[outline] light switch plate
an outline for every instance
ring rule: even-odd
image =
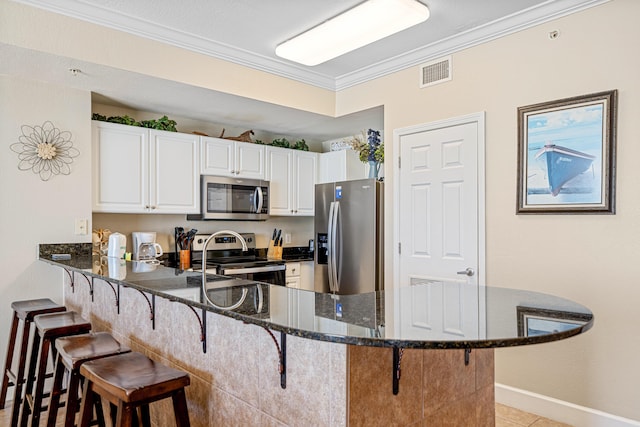
[[[75,222],[74,233],[77,235],[87,235],[88,233],[88,220],[86,219],[76,219]]]

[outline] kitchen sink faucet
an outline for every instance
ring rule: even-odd
[[[212,233],[206,240],[203,246],[202,253],[202,283],[203,293],[207,301],[213,306],[220,309],[232,310],[240,306],[245,301],[248,291],[245,287],[242,290],[242,295],[238,302],[230,306],[223,307],[217,305],[210,300],[207,294],[206,279],[207,271],[207,248],[210,241],[217,236],[224,234],[229,234],[234,236],[239,240],[242,245],[242,251],[244,252],[248,251],[247,243],[243,237],[237,232],[230,230],[222,230]],[[260,293],[261,293],[260,285],[257,286]]]

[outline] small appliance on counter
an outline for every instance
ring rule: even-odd
[[[133,238],[132,246],[133,260],[151,260],[155,259],[163,254],[163,251],[161,247],[156,241],[156,232],[132,232],[132,240]]]
[[[110,234],[109,238],[108,249],[108,257],[113,258],[123,258],[126,250],[126,236],[120,233],[115,232],[115,233]]]

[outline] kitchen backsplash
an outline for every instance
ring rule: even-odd
[[[119,232],[127,236],[127,251],[131,251],[131,233],[135,231],[154,231],[158,234],[156,240],[165,251],[173,251],[174,245],[174,228],[179,225],[187,230],[197,228],[199,234],[206,234],[225,229],[241,232],[252,232],[256,234],[256,244],[258,248],[266,248],[274,228],[282,229],[283,238],[286,234],[291,234],[291,243],[283,243],[283,247],[308,246],[308,241],[313,238],[313,217],[272,217],[265,221],[186,221],[186,215],[123,214],[94,213],[92,217],[92,229],[108,229],[113,232]]]

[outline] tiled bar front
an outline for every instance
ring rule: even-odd
[[[357,346],[306,339],[293,336],[287,336],[287,389],[280,388],[277,350],[272,338],[263,328],[206,311],[206,354],[202,349],[199,310],[192,311],[187,305],[159,297],[155,298],[152,327],[151,306],[139,290],[122,286],[119,290],[119,315],[114,289],[105,281],[93,277],[93,296],[88,279],[72,271],[73,281],[65,274],[65,306],[79,312],[93,324],[94,330],[110,332],[120,341],[156,360],[190,373],[191,383],[187,390],[188,406],[192,426],[323,426],[396,425],[400,426],[463,425],[494,426],[493,349],[473,349],[468,367],[464,363],[464,350],[405,350],[402,359],[402,372],[398,396],[392,394],[392,350],[388,348]],[[152,405],[152,423],[157,426],[173,426],[170,401]]]

